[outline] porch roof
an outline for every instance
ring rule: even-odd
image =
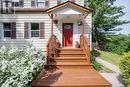
[[[86,7],[82,6],[70,1],[69,1],[62,3],[58,5],[48,9],[47,10],[48,13],[52,13],[56,12],[61,9],[65,8],[69,8],[74,9],[82,13],[87,13],[88,14],[92,12],[92,11],[93,10],[88,7]]]

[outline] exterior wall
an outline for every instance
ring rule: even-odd
[[[3,45],[8,47],[13,46],[17,46],[21,48],[25,47],[30,43],[31,43],[38,48],[43,48],[41,49],[46,50],[46,45],[48,40],[50,36],[51,30],[51,20],[47,13],[31,13],[27,14],[23,13],[25,14],[21,13],[23,14],[0,14],[0,46],[4,46]],[[24,22],[44,22],[45,24],[45,39],[36,38],[24,39]],[[81,34],[82,26],[78,26],[77,24],[77,20],[74,20],[70,21],[69,19],[69,22],[67,21],[59,21],[58,24],[60,26],[58,26],[54,24],[54,34],[57,36],[61,43],[62,43],[62,23],[67,23],[67,22],[69,23],[70,22],[73,23],[73,47],[75,43],[75,41],[79,41],[80,36]],[[2,38],[3,33],[2,30],[3,28],[2,23],[5,22],[16,22],[16,39],[12,39]],[[90,14],[86,17],[85,22],[85,32],[89,40],[90,46],[91,44],[91,31],[92,23],[91,25],[92,20],[91,18],[91,14]],[[27,7],[31,7],[31,0],[25,0],[24,5],[25,9]],[[57,1],[55,0],[50,0],[50,7],[57,5]],[[76,0],[76,3],[80,3],[78,4],[83,5],[84,0]]]
[[[30,42],[31,43],[38,48],[41,48],[45,50],[47,42],[50,36],[51,26],[51,21],[48,15],[49,14],[20,14],[12,15],[14,14],[10,15],[12,14],[8,15],[1,15],[0,18],[1,19],[0,24],[1,28],[0,26],[0,32],[2,29],[2,23],[5,22],[16,22],[16,39],[6,39],[1,37],[0,42],[0,46],[4,45],[5,46],[9,47],[11,46],[15,46],[22,47],[22,48],[27,46]],[[36,38],[24,39],[24,22],[45,22],[45,39]],[[54,28],[54,34],[57,35],[57,30],[55,25]]]
[[[52,7],[57,5],[57,0],[49,0],[49,7]],[[27,7],[31,7],[31,0],[24,0],[24,7],[26,8]],[[75,4],[76,3],[80,5],[84,6],[84,0],[75,0]],[[66,1],[67,1],[68,0],[66,0]]]

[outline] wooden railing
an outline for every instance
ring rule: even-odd
[[[47,46],[47,61],[48,63],[51,58],[55,58],[57,54],[57,50],[58,46],[57,43],[57,39],[55,35],[51,35],[48,41]]]
[[[80,46],[83,50],[87,59],[88,64],[90,64],[90,47],[88,41],[88,40],[84,34],[83,33],[80,37]]]

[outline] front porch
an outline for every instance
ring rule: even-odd
[[[51,35],[54,35],[54,27],[57,27],[58,31],[57,29],[57,35],[55,35],[57,39],[60,43],[60,47],[75,47],[75,43],[77,42],[80,43],[80,36],[84,34],[86,37],[87,35],[89,46],[91,43],[91,10],[89,8],[85,8],[76,4],[69,1],[67,2],[66,2],[62,4],[52,8],[48,10],[47,9],[48,14],[50,17],[52,22],[51,23]],[[90,19],[86,18],[89,16]],[[88,21],[90,22],[87,22]]]
[[[64,3],[54,7],[48,10],[47,11],[50,16],[52,21],[51,28],[51,35],[49,41],[48,39],[47,48],[47,63],[45,66],[45,71],[41,72],[38,77],[34,80],[32,81],[31,86],[34,87],[111,87],[111,84],[100,75],[97,71],[93,69],[93,67],[90,62],[90,47],[88,38],[86,37],[85,30],[85,19],[88,14],[92,12],[91,11],[89,8],[85,8],[78,5],[72,2],[68,1]],[[78,26],[77,21],[77,20],[81,20],[79,21],[82,22],[81,28],[81,32],[78,39],[78,36],[76,39],[74,36],[74,32],[71,31],[75,30],[79,28],[73,27],[73,26],[75,22],[75,26]],[[54,36],[53,29],[54,22],[58,24],[59,25],[57,26],[62,26],[59,31],[60,31],[60,34],[58,36],[58,38],[55,34]],[[74,44],[72,43],[76,40],[79,40],[79,48],[74,48]],[[71,9],[71,13],[73,9],[73,13],[70,14],[70,9],[69,11],[68,9],[69,13],[65,11],[63,11],[64,9],[63,8],[67,8]],[[58,44],[59,40],[62,44],[61,46],[59,45]],[[62,10],[62,14],[59,14],[60,10],[61,12]],[[68,14],[63,14],[63,13],[67,13]],[[77,16],[76,18],[74,17]],[[69,19],[68,17],[69,15]],[[67,16],[67,20],[66,18]]]

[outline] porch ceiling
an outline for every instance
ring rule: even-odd
[[[63,8],[57,9],[57,10],[52,13],[54,14],[83,14],[83,13],[75,9],[69,7],[65,7]]]
[[[77,20],[82,19],[82,15],[80,14],[55,14],[53,17],[54,20],[66,20],[73,21]]]

